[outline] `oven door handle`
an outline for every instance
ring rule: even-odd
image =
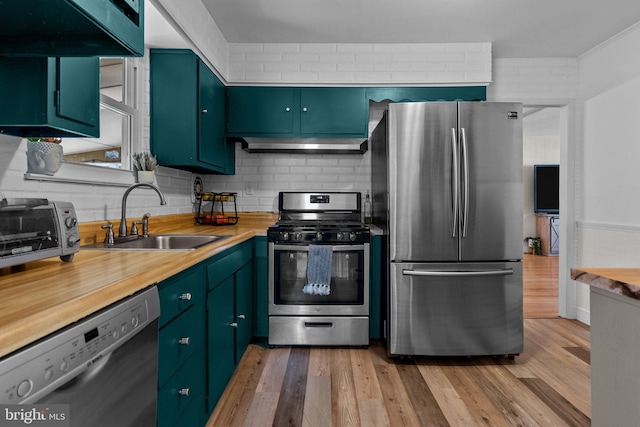
[[[308,252],[310,244],[293,245],[273,244],[274,250],[299,251],[303,251]],[[332,246],[334,252],[364,250],[366,244],[362,244],[352,245],[337,244]]]

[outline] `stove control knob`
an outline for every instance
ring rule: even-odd
[[[355,241],[357,237],[355,232],[351,232],[349,235],[349,239],[352,241]]]
[[[284,240],[288,240],[289,236],[289,233],[285,231],[285,232],[282,233],[282,239]]]
[[[338,232],[337,235],[337,240],[342,240],[343,238],[343,234],[342,232]]]
[[[316,240],[321,241],[323,237],[323,233],[321,232],[317,232],[316,235]]]
[[[301,241],[302,239],[302,233],[300,232],[296,232],[295,235],[295,240],[297,241]]]

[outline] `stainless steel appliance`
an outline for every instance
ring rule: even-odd
[[[68,202],[51,202],[46,199],[27,198],[23,199],[5,199],[0,200],[0,268],[24,263],[54,256],[59,256],[64,261],[71,261],[75,252],[79,250],[80,237],[77,225],[77,218],[73,205]]]
[[[352,192],[327,192],[323,193],[281,192],[279,196],[279,221],[268,229],[269,269],[269,345],[338,345],[365,346],[369,344],[369,228],[361,223],[361,194]],[[322,291],[315,292],[309,278],[314,266],[325,270],[327,282]],[[314,251],[325,252],[325,265],[316,265]]]
[[[373,223],[383,228],[388,246],[386,335],[389,355],[515,355],[523,351],[522,282],[522,128],[521,105],[514,103],[463,102],[459,103],[436,102],[432,103],[391,103],[372,136]]]
[[[73,427],[128,427],[156,427],[157,362],[158,318],[160,311],[158,292],[154,286],[107,308],[0,360],[0,404],[69,405],[67,424]]]

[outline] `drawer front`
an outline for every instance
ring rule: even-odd
[[[161,327],[194,304],[204,304],[204,301],[197,301],[204,293],[205,286],[203,270],[199,268],[195,268],[166,280],[158,285],[160,297],[161,309],[161,314],[159,320],[159,326]]]
[[[174,426],[178,419],[194,399],[202,397],[203,387],[200,383],[204,381],[201,374],[199,365],[202,361],[196,354],[172,376],[166,384],[160,388],[158,393],[157,410],[158,427],[167,427]]]
[[[198,321],[204,321],[198,318],[195,306],[185,312],[177,318],[160,329],[158,339],[158,348],[159,352],[158,363],[158,383],[161,387],[177,369],[196,351],[203,350],[204,346],[199,330]]]
[[[228,277],[240,269],[244,265],[252,260],[253,254],[251,241],[249,240],[239,245],[238,248],[211,263],[207,266],[208,288],[209,291],[213,289],[223,282]]]

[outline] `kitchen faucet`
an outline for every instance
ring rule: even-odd
[[[127,237],[126,211],[126,204],[127,198],[130,192],[134,189],[140,187],[147,187],[152,189],[156,191],[159,196],[161,201],[160,204],[162,205],[166,205],[166,201],[164,196],[162,192],[155,186],[151,184],[145,183],[139,183],[131,186],[126,190],[123,196],[122,200],[121,223],[120,221],[119,235],[118,237]]]

